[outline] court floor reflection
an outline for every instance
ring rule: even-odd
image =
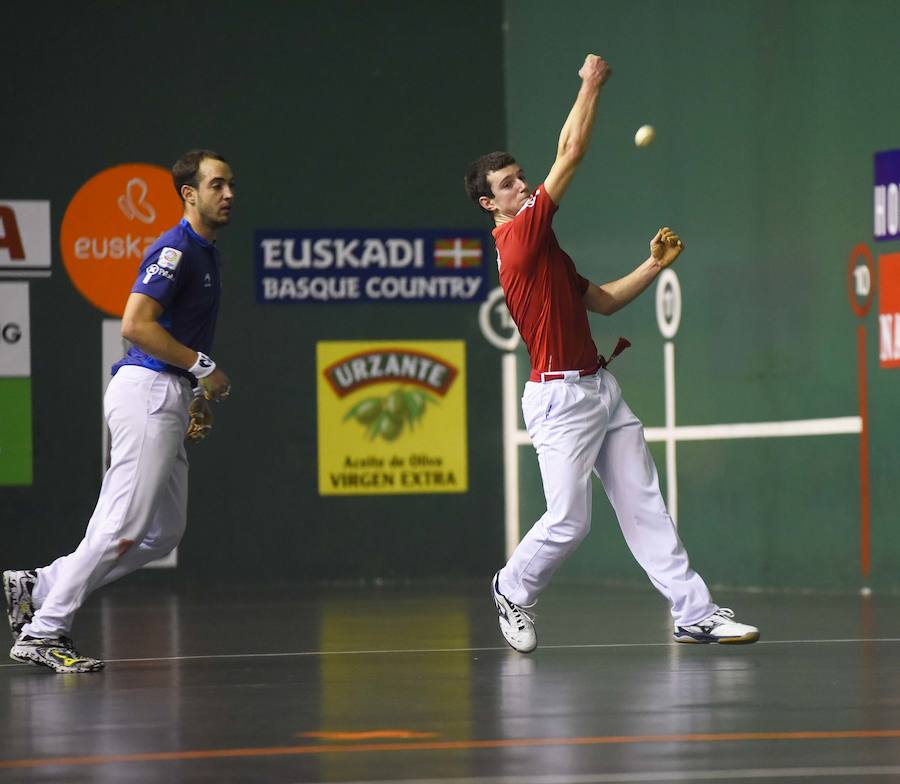
[[[731,597],[763,632],[762,642],[748,647],[674,645],[666,611],[652,590],[554,584],[538,606],[539,649],[531,656],[516,655],[501,642],[486,585],[469,583],[381,588],[284,586],[275,591],[254,586],[178,589],[125,583],[93,599],[79,617],[78,644],[110,662],[103,673],[63,676],[13,663],[0,666],[0,694],[5,726],[0,753],[0,781],[31,782],[449,782],[610,781],[626,773],[633,781],[686,780],[720,770],[752,771],[754,779],[784,780],[784,772],[852,766],[861,775],[896,766],[900,781],[899,597],[805,596],[750,593]]]

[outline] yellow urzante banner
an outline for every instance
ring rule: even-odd
[[[319,487],[320,495],[349,495],[455,493],[468,490],[467,460],[466,365],[464,341],[323,341],[317,343],[318,439]]]

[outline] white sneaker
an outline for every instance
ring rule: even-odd
[[[36,638],[21,634],[10,650],[10,658],[16,661],[37,666],[44,666],[58,673],[82,673],[99,671],[106,664],[101,660],[81,655],[75,648],[73,641],[69,637],[47,638]]]
[[[36,572],[31,570],[9,570],[3,572],[2,576],[9,626],[14,638],[18,637],[24,627],[32,620],[34,612],[32,593],[36,584],[37,578]]]
[[[511,602],[499,591],[498,572],[492,580],[492,596],[498,612],[500,629],[507,643],[515,650],[522,653],[529,653],[537,647],[537,641],[534,626],[534,617],[522,607]]]
[[[683,643],[695,643],[746,644],[756,642],[760,635],[758,628],[750,625],[740,623],[734,620],[734,612],[728,608],[721,608],[706,619],[697,624],[684,627],[675,627],[674,636],[675,641]]]

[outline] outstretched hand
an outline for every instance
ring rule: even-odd
[[[651,256],[659,263],[660,268],[664,269],[672,264],[678,257],[684,249],[683,243],[677,234],[667,227],[662,227],[656,234],[650,243]]]
[[[600,56],[592,54],[588,54],[585,59],[584,63],[577,74],[583,81],[596,83],[597,86],[602,86],[608,79],[612,72],[608,63]]]

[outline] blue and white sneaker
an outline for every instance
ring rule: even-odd
[[[77,652],[71,639],[67,637],[51,638],[35,638],[24,634],[19,636],[10,650],[10,658],[16,661],[37,666],[44,666],[58,673],[82,673],[98,671],[106,665],[102,660],[84,656]]]
[[[522,653],[530,653],[538,646],[534,626],[534,616],[527,612],[525,608],[509,601],[499,590],[499,571],[492,580],[492,596],[498,612],[500,629],[507,643],[515,650]]]
[[[14,638],[18,637],[24,627],[32,620],[34,612],[32,595],[37,579],[36,572],[31,570],[9,570],[3,572],[3,586],[6,603],[9,626]]]
[[[755,642],[759,639],[760,635],[758,628],[750,625],[740,623],[734,620],[734,612],[728,608],[720,608],[705,620],[693,625],[682,627],[676,627],[673,635],[676,642],[684,643],[694,643],[747,644]]]

